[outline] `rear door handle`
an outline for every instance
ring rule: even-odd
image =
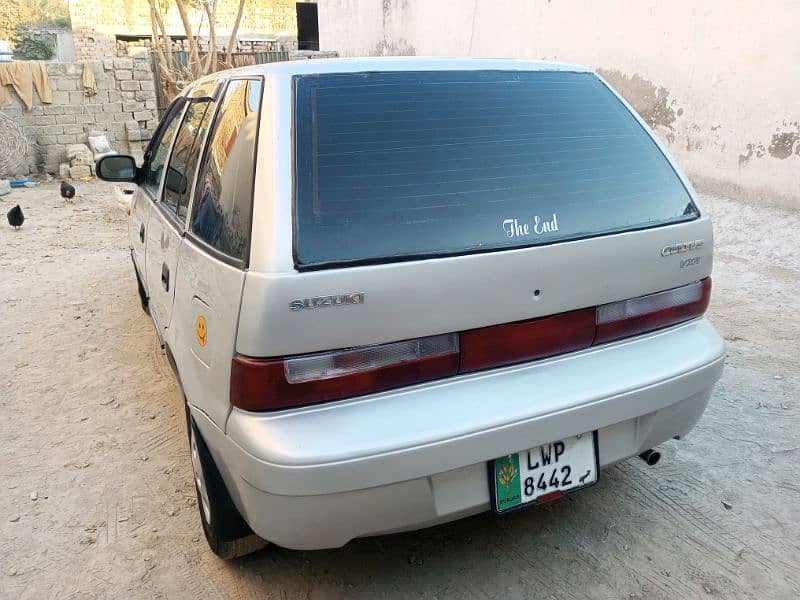
[[[169,276],[170,278],[169,268],[166,263],[162,263],[162,272],[161,277],[162,285],[167,293],[169,290]]]
[[[143,222],[140,227],[139,233],[139,237],[141,242],[144,243],[145,233],[145,228]]]

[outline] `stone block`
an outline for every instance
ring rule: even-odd
[[[134,61],[129,58],[115,58],[113,61],[113,65],[115,69],[120,70],[120,69],[125,70],[132,70],[134,67]]]
[[[146,83],[148,82],[130,81],[119,81],[119,89],[122,91],[137,91],[141,89],[141,83]]]
[[[133,60],[134,63],[133,66],[134,71],[144,71],[151,72],[152,68],[151,63],[149,57],[145,58]]]
[[[84,114],[82,115],[76,115],[75,118],[77,124],[86,125],[90,125],[97,122],[97,116],[93,114]]]
[[[21,115],[23,112],[23,108],[20,102],[15,101],[10,104],[6,104],[0,105],[0,112],[3,112],[5,114],[12,114]],[[33,106],[32,109],[37,107],[38,106]],[[28,114],[32,114],[31,110]],[[10,89],[9,87],[5,89]]]
[[[114,60],[110,58],[106,58],[108,59],[103,59],[102,63],[104,71],[105,70],[112,70],[114,67]]]
[[[73,166],[69,168],[69,172],[70,178],[74,179],[78,179],[86,177],[91,177],[92,171],[89,165],[80,165],[78,166]]]
[[[75,115],[80,114],[84,114],[84,105],[74,106],[72,105],[62,106],[62,114],[70,114]]]
[[[57,117],[53,117],[56,123],[62,125],[68,125],[75,124],[78,115],[60,115]]]
[[[131,80],[133,78],[132,71],[128,70],[115,70],[114,74],[117,81]]]
[[[67,146],[66,151],[67,158],[72,166],[81,165],[87,165],[87,166],[93,162],[93,156],[91,151],[87,145],[82,143],[75,143]]]
[[[155,91],[147,90],[142,90],[135,93],[135,99],[138,101],[145,101],[156,98]]]
[[[154,118],[152,111],[145,110],[143,111],[138,111],[133,113],[133,118],[137,121],[145,121],[145,122]]]
[[[122,100],[121,92],[114,90],[112,90],[107,92],[108,98],[108,102],[118,102]]]
[[[59,115],[64,114],[64,106],[51,105],[43,106],[44,115]]]
[[[72,105],[78,104],[83,104],[89,97],[85,96],[84,91],[69,91],[69,100]]]
[[[34,117],[33,124],[38,125],[48,125],[57,124],[57,119],[60,119],[61,116],[49,115],[38,116]]]
[[[115,80],[109,77],[96,78],[96,85],[97,89],[101,91],[114,90],[116,87]]]
[[[157,101],[154,97],[153,99],[148,99],[145,103],[145,108],[148,109],[153,110],[157,109]]]
[[[63,134],[56,136],[56,139],[59,144],[75,144],[78,140],[78,136],[74,134]]]
[[[43,133],[49,136],[63,134],[63,125],[48,125],[43,127]]]
[[[125,127],[127,139],[130,141],[142,141],[142,135],[137,121],[130,120],[125,122]]]
[[[141,88],[142,90],[153,91],[155,90],[155,85],[153,81],[151,80],[144,80],[140,82],[141,84]]]
[[[128,112],[132,113],[139,110],[143,108],[142,104],[138,102],[134,101],[122,101],[122,112]]]
[[[131,118],[131,117],[130,113],[118,112],[120,113],[113,113],[113,121],[116,122],[123,123]]]
[[[84,104],[84,114],[93,114],[100,113],[104,111],[104,106],[108,103],[92,102]],[[94,100],[94,98],[91,99]]]
[[[52,94],[53,104],[56,105],[62,105],[60,106],[68,105],[70,102],[69,92],[65,91],[53,91]]]
[[[48,74],[50,78],[65,74],[65,63],[53,62],[48,62],[46,68]]]
[[[151,135],[153,131],[157,128],[158,124],[158,120],[154,119],[155,120],[148,121],[146,126],[147,130],[150,130]]]
[[[122,102],[109,102],[103,106],[102,112],[111,113],[116,113],[121,112],[122,108]]]
[[[70,77],[62,77],[51,80],[51,86],[54,90],[65,91],[75,91],[80,89],[80,83],[78,78]]]
[[[153,78],[152,73],[148,71],[135,71],[134,74],[134,79],[142,81],[148,80],[152,80]]]
[[[61,179],[65,179],[69,178],[70,174],[70,167],[68,163],[60,163],[59,166],[59,176]]]
[[[76,124],[67,124],[63,126],[64,130],[64,134],[84,134],[84,126]]]

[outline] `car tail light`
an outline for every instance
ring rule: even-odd
[[[707,278],[685,286],[640,297],[526,321],[491,326],[464,331],[372,346],[272,359],[264,359],[235,356],[232,361],[230,389],[231,404],[244,410],[259,411],[301,406],[363,395],[465,373],[525,362],[587,348],[591,346],[667,327],[703,315],[710,301],[711,279]]]
[[[266,410],[303,405],[362,395],[455,375],[458,371],[459,359],[459,344],[457,334],[446,334],[380,345],[279,359],[256,359],[240,356],[235,356],[232,363],[230,395],[232,405],[247,410]]]
[[[461,332],[461,373],[524,362],[586,348],[591,345],[595,335],[595,308],[589,308],[526,321],[486,327]]]
[[[597,307],[597,329],[594,343],[597,344],[635,335],[673,325],[702,315],[708,307],[711,289],[711,278],[706,278],[700,281],[677,288],[631,299],[603,305]]]

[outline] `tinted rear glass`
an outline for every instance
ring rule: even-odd
[[[504,71],[440,71],[330,74],[295,77],[295,257],[297,268],[314,268],[357,262],[377,262],[522,247],[660,225],[698,217],[697,209],[670,164],[636,119],[597,77],[589,73]]]

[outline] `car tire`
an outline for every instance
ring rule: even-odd
[[[187,408],[187,419],[190,447],[199,512],[205,537],[212,551],[219,557],[227,560],[237,558],[258,551],[267,545],[266,541],[255,535],[241,516],[232,500],[216,465]]]

